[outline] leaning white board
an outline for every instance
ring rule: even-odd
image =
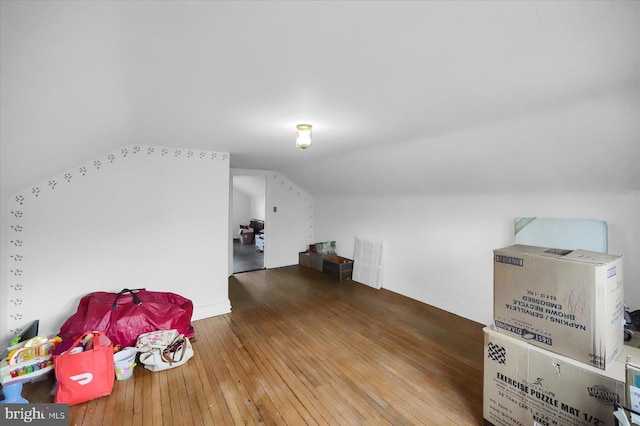
[[[377,289],[381,289],[382,279],[383,257],[383,242],[380,240],[371,240],[355,236],[354,249],[354,261],[352,279],[357,282],[370,286]]]
[[[607,223],[603,221],[584,219],[561,219],[526,217],[517,217],[515,221],[515,243],[519,244],[572,250],[579,249],[608,253],[608,230]]]

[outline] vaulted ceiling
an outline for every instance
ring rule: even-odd
[[[278,170],[314,195],[349,194],[388,194],[439,191],[546,191],[559,185],[568,190],[603,189],[640,190],[640,1],[541,2],[325,1],[87,1],[26,2],[2,1],[1,7],[1,165],[3,198],[23,188],[132,143],[231,152],[231,167]],[[314,146],[304,151],[295,148],[295,123],[313,123]]]

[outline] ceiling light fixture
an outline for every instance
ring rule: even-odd
[[[299,124],[295,127],[297,128],[296,135],[296,147],[303,149],[310,147],[312,143],[312,124]]]

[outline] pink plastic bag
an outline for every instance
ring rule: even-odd
[[[144,289],[131,290],[124,289],[118,293],[102,292],[90,293],[81,299],[76,313],[66,320],[60,329],[59,336],[65,339],[73,339],[88,330],[104,331],[106,335],[114,344],[122,347],[135,346],[138,335],[151,331],[177,329],[179,333],[190,338],[194,336],[194,330],[191,324],[193,309],[192,301],[174,293],[148,291]]]

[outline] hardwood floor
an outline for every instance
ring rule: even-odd
[[[324,424],[335,425],[482,425],[482,402],[483,334],[481,325],[385,290],[376,290],[351,281],[338,282],[319,272],[298,266],[245,273],[229,278],[229,291],[233,313],[193,322],[196,329],[195,356],[186,365],[169,371],[153,373],[137,366],[131,379],[116,382],[111,395],[70,408],[70,425],[192,425],[272,424],[277,425]]]

